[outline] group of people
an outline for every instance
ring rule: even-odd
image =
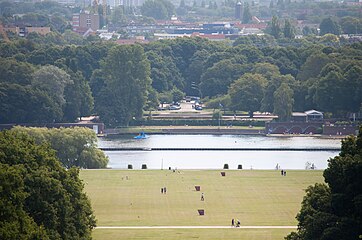
[[[161,189],[161,193],[164,194],[168,193],[167,192],[167,191],[166,187],[162,187]]]
[[[285,170],[281,170],[281,174],[282,176],[286,176],[286,171]]]
[[[240,227],[240,221],[237,219],[232,219],[231,224],[232,227]]]

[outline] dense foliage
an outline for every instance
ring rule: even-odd
[[[78,127],[72,128],[49,129],[45,128],[34,128],[16,127],[9,131],[19,134],[17,133],[27,134],[34,138],[37,144],[49,144],[51,148],[55,150],[55,154],[65,168],[77,167],[82,168],[89,169],[106,168],[108,163],[108,159],[102,151],[97,148],[97,138],[95,133],[91,129]]]
[[[95,218],[88,198],[83,191],[83,184],[79,178],[79,170],[75,168],[71,168],[67,170],[61,166],[54,153],[46,144],[37,145],[28,135],[11,131],[0,132],[0,238],[5,240],[16,239],[91,239],[91,231],[95,226]]]
[[[146,92],[150,87],[150,66],[142,47],[138,45],[134,45],[130,46],[117,46],[111,49],[101,70],[102,71],[103,85],[96,97],[96,109],[106,124],[114,126],[127,125],[133,117],[141,118],[143,114],[143,108],[146,102],[148,93]]]
[[[358,137],[350,136],[342,141],[342,149],[339,155],[329,160],[328,168],[324,172],[324,176],[326,184],[316,184],[307,188],[300,212],[296,217],[299,222],[298,227],[298,231],[290,234],[286,239],[292,240],[335,239],[346,240],[361,238],[362,234],[362,133],[362,126],[360,126]]]
[[[128,125],[131,120],[140,118],[144,110],[156,109],[159,103],[170,102],[186,95],[200,96],[209,108],[218,108],[220,99],[231,99],[223,103],[224,108],[230,110],[274,112],[281,116],[282,121],[289,119],[292,111],[301,111],[315,109],[328,113],[333,117],[345,117],[347,113],[360,111],[362,99],[362,44],[350,42],[333,34],[327,34],[320,38],[310,37],[302,39],[285,38],[284,35],[293,34],[293,29],[281,29],[278,40],[271,35],[239,37],[231,46],[223,42],[213,42],[200,38],[182,38],[158,41],[143,45],[116,46],[112,43],[87,44],[83,46],[56,45],[46,46],[25,39],[8,42],[0,42],[0,123],[33,123],[75,121],[81,117],[92,114],[98,114],[104,122],[115,127]]]

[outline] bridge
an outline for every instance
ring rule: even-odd
[[[338,152],[342,149],[338,148],[153,148],[133,147],[123,147],[119,148],[98,148],[104,151],[309,151],[322,152],[320,151],[327,152]]]

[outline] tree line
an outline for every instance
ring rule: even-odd
[[[322,172],[326,183],[320,184],[316,184],[307,188],[301,205],[301,209],[296,218],[298,221],[298,230],[288,235],[285,239],[291,240],[334,239],[338,239],[345,240],[362,238],[362,179],[361,175],[362,165],[362,125],[357,136],[350,136],[342,141],[342,149],[339,155],[328,160],[328,168]]]
[[[183,38],[153,42],[149,44],[121,46],[105,42],[90,43],[83,46],[69,45],[42,45],[23,39],[8,43],[4,42],[0,43],[0,109],[0,123],[31,123],[75,121],[81,117],[92,114],[98,114],[107,125],[115,127],[128,125],[131,120],[141,118],[144,111],[156,109],[159,103],[176,101],[187,95],[200,96],[210,108],[219,108],[220,105],[233,111],[247,111],[251,113],[255,111],[273,112],[279,115],[281,120],[288,120],[292,111],[302,111],[314,108],[336,117],[344,117],[346,113],[360,111],[362,99],[362,84],[361,43],[352,43],[345,39],[330,34],[320,38],[312,37],[301,39],[275,38],[271,35],[239,37],[232,46],[226,42],[214,42],[200,38]]]

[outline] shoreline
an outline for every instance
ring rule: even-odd
[[[152,135],[168,135],[166,134],[175,135],[252,135],[270,137],[286,137],[284,138],[293,137],[311,137],[331,139],[344,139],[349,135],[335,135],[313,134],[266,134],[264,128],[256,127],[248,128],[250,127],[235,127],[199,126],[148,126],[146,127],[142,126],[140,127],[119,128],[115,129],[106,129],[104,134],[98,134],[98,137],[114,137],[126,135],[137,135],[141,132]]]

